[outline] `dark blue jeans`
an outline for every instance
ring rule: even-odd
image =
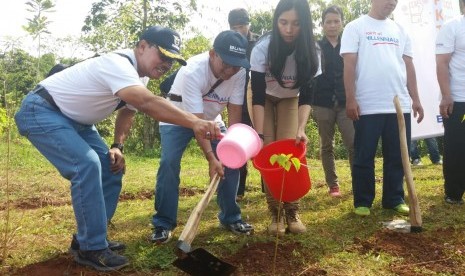
[[[113,174],[110,169],[109,149],[99,134],[94,125],[83,125],[68,118],[37,94],[29,93],[23,101],[20,109],[15,116],[16,123],[20,134],[26,136],[31,143],[55,166],[62,176],[70,181],[71,199],[77,226],[77,237],[81,250],[100,250],[108,247],[107,238],[107,223],[114,215],[122,186],[122,173]]]
[[[177,225],[177,216],[179,197],[179,193],[181,162],[186,147],[194,136],[194,132],[190,129],[175,125],[160,125],[161,143],[162,149],[159,168],[157,173],[155,197],[155,207],[156,213],[153,217],[152,222],[154,226],[159,226],[169,230],[174,229]],[[239,180],[239,170],[225,167],[224,171],[225,175],[218,185],[217,196],[217,202],[220,209],[218,216],[220,223],[226,225],[234,223],[241,219],[241,211],[239,206],[236,202],[236,197]],[[216,148],[219,140],[212,140],[211,144],[216,157]],[[208,175],[208,167],[204,172]],[[225,132],[226,128],[221,131]]]
[[[441,159],[436,138],[432,137],[434,138],[425,138],[424,140],[428,149],[429,157],[432,163],[438,163]],[[411,152],[410,150],[411,158],[412,160],[419,159],[421,159],[420,153],[418,147],[418,140],[413,140],[411,143]]]
[[[380,137],[382,141],[383,172],[382,208],[393,208],[399,204],[404,203],[403,179],[404,175],[401,156],[398,124],[396,114],[361,115],[359,120],[354,122],[355,133],[354,144],[355,153],[352,174],[352,182],[355,207],[371,207],[375,197],[375,158],[378,144]],[[406,125],[407,145],[410,145],[410,136],[411,126],[409,113],[404,113],[404,117]]]

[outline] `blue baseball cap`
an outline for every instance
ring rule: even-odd
[[[181,39],[178,33],[171,29],[159,26],[151,26],[144,31],[140,37],[140,40],[146,40],[149,44],[153,44],[157,45],[163,55],[176,60],[182,65],[186,65],[185,59],[181,56],[180,51],[181,43]]]
[[[229,30],[222,32],[218,34],[214,41],[213,47],[216,53],[220,56],[224,63],[229,64],[227,65],[242,67],[248,69],[250,68],[250,64],[247,58],[246,52],[247,50],[248,42],[244,36],[237,32]]]

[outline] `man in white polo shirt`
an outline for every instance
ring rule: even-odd
[[[24,98],[19,112],[14,116],[20,133],[28,138],[35,147],[56,167],[60,174],[71,182],[71,198],[77,226],[77,234],[73,236],[70,251],[75,256],[75,261],[101,271],[117,270],[129,264],[127,258],[113,251],[124,248],[121,244],[107,241],[107,222],[114,216],[122,184],[122,175],[125,169],[125,163],[123,153],[123,143],[130,129],[136,110],[140,111],[155,119],[178,124],[193,130],[199,137],[215,137],[220,135],[220,130],[213,121],[208,122],[175,107],[161,97],[155,95],[145,87],[149,78],[158,79],[169,70],[175,60],[186,64],[179,52],[181,41],[179,35],[171,29],[153,25],[143,32],[135,48],[122,50],[86,60],[49,76]],[[118,115],[116,120],[114,144],[109,149],[94,125],[109,116],[119,107]]]
[[[247,40],[240,34],[233,31],[223,31],[215,39],[213,48],[209,51],[190,58],[187,65],[181,68],[177,74],[168,96],[172,104],[203,119],[213,120],[216,118],[223,132],[227,131],[224,123],[216,117],[227,107],[228,113],[228,124],[232,125],[241,121],[241,116],[246,76],[245,68],[251,68],[246,56]],[[164,123],[160,123],[161,143],[162,153],[156,181],[155,204],[156,213],[153,218],[154,231],[151,238],[152,242],[159,244],[169,242],[171,235],[171,231],[177,226],[177,216],[179,192],[181,158],[188,144],[194,135],[191,129],[182,126]],[[217,173],[223,177],[219,185],[217,198],[220,209],[218,217],[222,226],[237,234],[250,234],[253,230],[252,226],[242,221],[240,208],[236,202],[236,196],[239,179],[239,171],[235,169],[224,168],[216,156],[215,152],[218,141],[204,141],[195,137],[209,164],[209,174],[211,178]]]

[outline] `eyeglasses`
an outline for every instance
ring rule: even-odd
[[[174,59],[167,56],[163,54],[158,45],[154,44],[151,44],[150,47],[153,47],[157,49],[159,56],[160,60],[163,62],[164,62],[168,63],[172,65],[174,63]]]

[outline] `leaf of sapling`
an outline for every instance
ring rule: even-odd
[[[280,154],[277,159],[278,164],[282,167],[286,166],[285,165],[288,161],[287,157],[285,156],[287,155],[281,154]]]
[[[278,161],[278,156],[279,155],[275,154],[271,156],[269,160],[272,166],[273,165]]]
[[[294,157],[290,159],[292,160],[291,161],[296,169],[297,173],[300,170],[301,164],[299,159],[295,157]]]
[[[288,172],[290,170],[291,164],[290,162],[286,162],[283,167],[284,167],[284,169]]]

